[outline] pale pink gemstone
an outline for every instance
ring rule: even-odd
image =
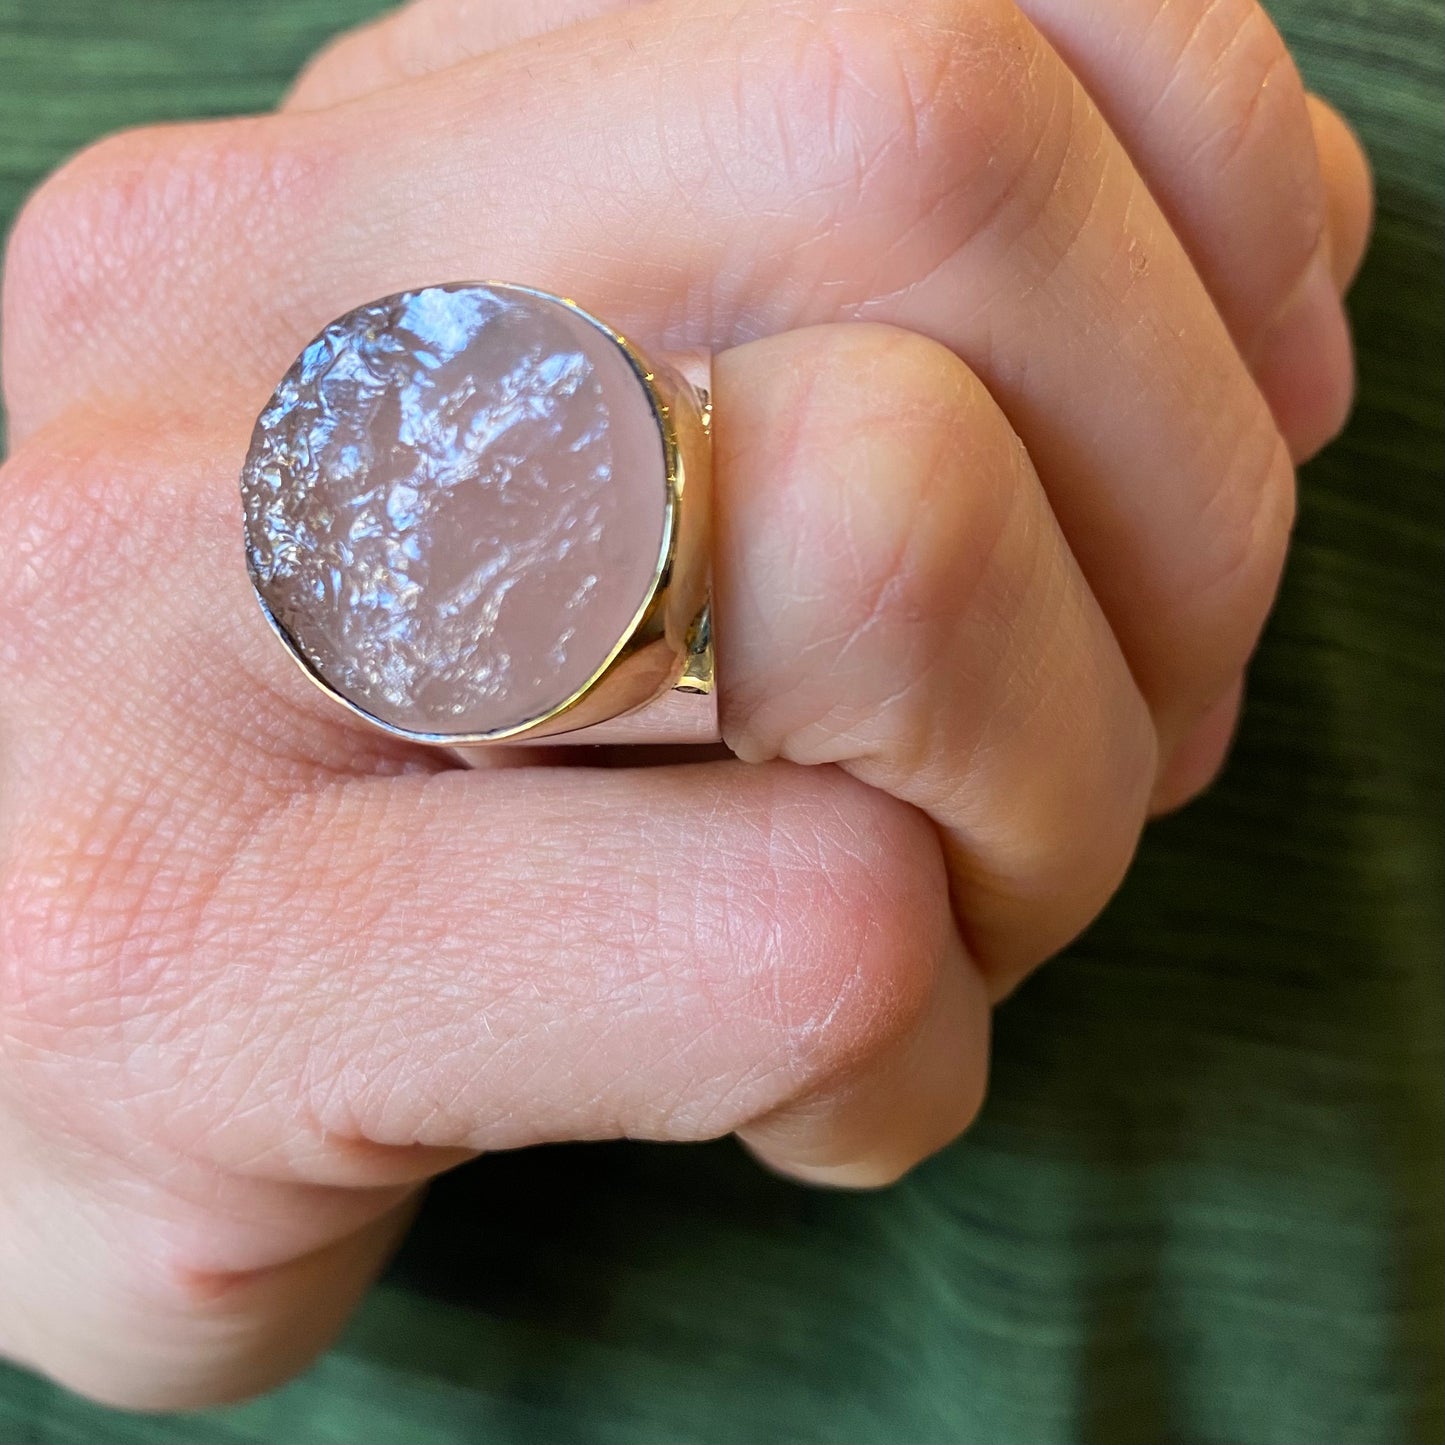
[[[666,485],[661,435],[647,390],[624,353],[606,332],[558,301],[506,286],[447,286],[405,293],[352,311],[326,329],[288,372],[258,422],[242,478],[250,568],[258,591],[276,623],[323,680],[362,710],[397,728],[432,736],[490,733],[545,715],[586,685],[627,632],[652,587],[664,538]]]

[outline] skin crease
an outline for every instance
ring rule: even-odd
[[[5,272],[5,385],[18,443],[0,485],[0,1325],[0,1350],[100,1399],[153,1409],[238,1397],[288,1376],[327,1342],[391,1247],[425,1179],[477,1151],[568,1138],[702,1139],[736,1131],[767,1165],[808,1181],[856,1188],[888,1183],[967,1127],[985,1088],[989,1004],[1087,924],[1123,876],[1148,811],[1182,803],[1208,782],[1229,744],[1243,670],[1273,594],[1292,509],[1291,467],[1342,424],[1351,378],[1339,296],[1363,254],[1370,213],[1368,168],[1343,121],[1303,91],[1277,36],[1252,2],[939,0],[901,17],[868,4],[424,0],[325,52],[276,118],[154,130],[103,143],[43,187],[18,224]],[[699,339],[717,347],[717,609],[727,759],[643,768],[539,765],[525,755],[473,775],[359,730],[302,682],[258,616],[240,560],[235,476],[255,412],[300,345],[332,314],[405,285],[488,274],[564,289],[650,344]],[[678,27],[717,34],[705,67],[675,62]]]

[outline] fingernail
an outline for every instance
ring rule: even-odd
[[[1353,389],[1353,367],[1349,331],[1326,247],[1320,248],[1297,287],[1265,334],[1255,354],[1254,372],[1297,461],[1310,456],[1339,431],[1348,412]]]

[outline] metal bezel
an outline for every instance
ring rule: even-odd
[[[671,367],[651,362],[623,335],[571,299],[536,288],[504,282],[477,281],[411,290],[484,289],[523,295],[566,307],[620,349],[648,400],[662,443],[665,493],[662,536],[651,582],[627,627],[586,682],[554,707],[516,724],[489,732],[449,733],[416,731],[388,722],[338,691],[316,668],[268,605],[248,556],[248,572],[263,615],[303,674],[331,700],[376,730],[403,742],[456,749],[549,738],[572,733],[640,710],[674,689],[705,695],[712,691],[712,658],[709,625],[708,529],[711,461],[711,398]],[[386,304],[391,296],[364,305]]]

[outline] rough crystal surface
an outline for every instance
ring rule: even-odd
[[[358,308],[330,325],[298,358],[258,421],[242,479],[249,559],[256,585],[272,614],[314,669],[339,693],[386,723],[415,732],[465,735],[516,726],[551,710],[584,686],[628,628],[652,583],[662,542],[666,503],[663,447],[646,391],[613,339],[568,307],[516,288],[430,287]]]

